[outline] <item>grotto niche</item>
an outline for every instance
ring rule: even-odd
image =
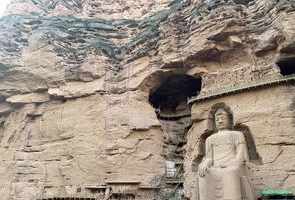
[[[195,77],[187,75],[176,74],[166,77],[160,84],[149,96],[149,100],[155,109],[155,111],[160,122],[164,133],[164,142],[162,155],[166,161],[165,188],[164,196],[161,198],[168,198],[170,194],[176,195],[175,198],[182,198],[183,192],[183,176],[184,172],[183,165],[185,150],[186,138],[186,134],[191,126],[191,114],[190,107],[188,104],[188,99],[199,94],[202,85],[202,81],[200,77]]]
[[[247,144],[256,143],[249,149],[251,184],[257,198],[266,189],[295,191],[295,135],[295,78],[294,73],[295,53],[295,0],[55,0],[12,0],[0,22],[0,183],[0,200],[75,199],[119,200],[198,200],[198,168],[205,154],[202,148],[211,130],[207,123],[211,121],[210,110],[218,103],[223,102],[231,108],[235,119],[235,130],[244,133]]]
[[[165,143],[163,156],[169,161],[181,161],[183,158],[183,147],[185,143],[185,134],[188,130],[191,124],[190,117],[190,108],[187,102],[188,98],[198,95],[201,89],[201,78],[196,78],[192,76],[186,75],[177,75],[171,75],[164,79],[164,81],[149,96],[149,100],[155,109],[156,114],[162,125],[162,127],[165,133],[164,141]]]

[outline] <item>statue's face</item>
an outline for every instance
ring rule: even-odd
[[[217,130],[228,129],[230,128],[230,119],[227,112],[223,109],[218,109],[215,114],[215,123]]]

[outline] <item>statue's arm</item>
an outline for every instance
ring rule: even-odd
[[[199,166],[199,174],[201,177],[205,176],[205,175],[208,170],[212,165],[213,164],[212,157],[212,144],[211,146],[210,141],[211,140],[207,139],[205,145],[205,155],[202,161]]]
[[[237,155],[236,153],[236,162],[240,165],[242,165],[249,161],[249,157],[248,152],[246,141],[244,136],[243,133],[240,132],[238,135],[236,143],[237,147],[236,148]]]
[[[212,164],[213,154],[212,144],[211,143],[209,137],[206,141],[205,146],[206,149],[205,153],[206,151],[205,160],[209,163],[207,164]]]

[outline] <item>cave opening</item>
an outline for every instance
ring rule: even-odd
[[[150,94],[149,101],[154,108],[161,125],[164,134],[163,149],[162,155],[166,162],[166,172],[164,176],[163,188],[167,188],[166,189],[162,197],[164,200],[168,194],[168,196],[174,195],[175,198],[179,194],[183,193],[183,188],[181,185],[183,182],[184,167],[183,167],[185,152],[185,147],[187,140],[187,133],[192,124],[190,106],[187,102],[189,97],[197,96],[200,92],[202,84],[201,77],[195,77],[187,75],[183,75],[176,74],[172,75],[170,75],[161,77],[157,88],[154,88]]]
[[[149,97],[150,102],[156,110],[157,114],[169,115],[170,113],[172,118],[176,113],[186,110],[188,106],[187,103],[187,99],[194,96],[198,95],[201,89],[201,85],[202,83],[201,78],[197,78],[192,76],[186,75],[171,75],[162,82],[161,85],[152,92]]]
[[[292,57],[288,58],[280,59],[277,63],[278,66],[280,70],[280,72],[283,76],[294,75],[295,73],[295,57]]]

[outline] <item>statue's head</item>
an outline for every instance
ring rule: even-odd
[[[214,121],[215,129],[218,130],[232,129],[233,125],[233,117],[232,113],[229,108],[225,107],[219,107],[215,112],[213,116],[214,116]]]

